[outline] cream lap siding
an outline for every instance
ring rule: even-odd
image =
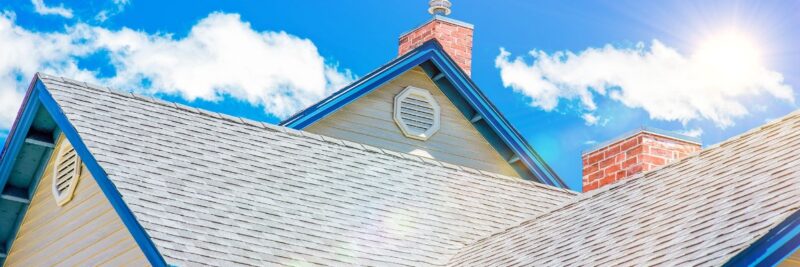
[[[52,168],[56,157],[51,157],[33,196],[30,206],[23,220],[5,263],[6,266],[49,266],[53,265],[76,266],[94,266],[99,265],[118,266],[120,262],[132,263],[136,266],[147,265],[146,258],[88,171],[84,166],[72,200],[62,206],[58,206],[51,189],[52,177]],[[62,137],[60,142],[66,141]],[[53,150],[58,151],[59,147]]]
[[[397,77],[390,82],[306,128],[307,131],[396,151],[434,158],[445,162],[512,176],[519,176],[513,169],[435,85],[421,68],[417,67]],[[395,96],[408,86],[412,86],[429,90],[441,108],[440,128],[430,139],[423,141],[406,137],[398,127],[393,118]]]
[[[780,267],[800,267],[800,250],[796,251],[776,266]]]

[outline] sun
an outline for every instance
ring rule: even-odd
[[[732,30],[728,30],[712,36],[700,42],[693,58],[697,60],[704,66],[720,72],[727,76],[745,74],[752,66],[760,66],[762,62],[761,55],[762,52],[756,41],[748,35],[740,31]]]

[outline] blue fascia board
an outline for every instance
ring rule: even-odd
[[[4,145],[3,153],[0,157],[0,189],[4,188],[10,177],[11,172],[17,157],[21,150],[28,132],[32,124],[40,105],[40,101],[35,101],[38,97],[38,91],[34,89],[34,83],[32,82],[23,100],[23,104],[18,112],[17,117],[8,136]]]
[[[315,122],[338,110],[345,105],[364,95],[400,74],[427,60],[418,48],[414,50],[371,73],[359,80],[334,93],[330,96],[283,121],[279,125],[297,129],[302,129]],[[402,64],[407,60],[418,63],[416,65],[406,64]]]
[[[729,260],[724,266],[776,266],[800,248],[800,211],[795,211],[794,213],[744,250]]]
[[[444,51],[440,44],[433,39],[348,86],[336,92],[327,98],[280,123],[280,125],[300,130],[320,120],[379,87],[404,72],[427,61],[433,62],[435,66],[441,70],[457,90],[478,113],[485,118],[490,126],[513,151],[519,156],[521,160],[542,183],[566,189],[566,185],[533,149],[512,125],[508,122],[488,99]]]
[[[434,49],[433,52],[436,56],[431,58],[434,64],[445,73],[447,78],[454,84],[456,88],[488,123],[494,130],[519,157],[522,162],[545,184],[562,188],[566,188],[566,185],[525,140],[519,133],[501,114],[497,109],[477,87],[449,57],[444,53],[443,49]]]
[[[57,103],[36,75],[29,89],[23,103],[23,107],[18,115],[17,121],[9,136],[7,143],[8,148],[0,160],[3,173],[9,171],[19,152],[19,146],[23,143],[27,133],[30,128],[32,120],[40,105],[47,111],[58,126],[57,130],[61,131],[72,145],[112,206],[152,266],[166,266],[166,262],[152,241],[123,200],[120,193],[85,145],[79,135]],[[0,186],[5,186],[7,175],[0,177]]]
[[[38,98],[37,91],[33,89],[34,84],[32,82],[23,100],[23,103],[18,112],[17,116],[4,145],[3,153],[0,157],[0,192],[6,187],[10,178],[10,174],[18,157],[37,112],[40,106],[40,102],[35,100]],[[4,220],[14,220],[12,228],[7,240],[0,240],[5,242],[0,242],[0,248],[7,251],[0,251],[0,253],[6,254],[6,257],[0,257],[0,267],[4,263],[7,256],[10,251],[13,241],[16,237],[17,231],[21,222],[19,214],[16,218],[0,218]],[[27,212],[27,206],[21,210]]]

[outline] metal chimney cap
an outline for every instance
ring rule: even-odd
[[[441,15],[445,16],[450,14],[451,13],[451,9],[449,8],[453,5],[452,4],[449,0],[430,0],[429,3],[429,7],[428,12],[432,15]]]

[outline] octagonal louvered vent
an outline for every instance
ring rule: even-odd
[[[409,86],[395,97],[394,106],[394,120],[402,131],[405,136],[420,140],[426,140],[439,130],[440,124],[440,107],[429,91],[419,88]]]
[[[52,190],[54,197],[58,205],[61,206],[69,202],[72,198],[80,176],[81,168],[81,161],[72,145],[65,139],[63,139],[58,149],[53,167]]]

